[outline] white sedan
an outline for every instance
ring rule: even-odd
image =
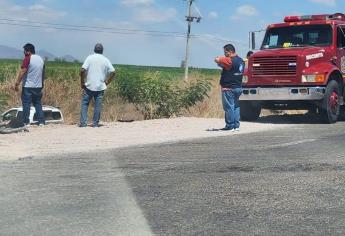
[[[64,121],[62,113],[60,109],[55,107],[49,106],[43,106],[42,108],[44,113],[45,119],[46,124],[51,123],[63,123]],[[6,111],[1,115],[2,119],[2,121],[8,121],[15,118],[19,120],[22,120],[23,111],[23,107],[15,107]],[[30,110],[30,114],[29,118],[30,120],[30,124],[35,124],[38,122],[37,120],[35,107],[31,107]]]

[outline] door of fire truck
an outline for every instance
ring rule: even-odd
[[[344,84],[343,88],[339,88],[342,92],[341,96],[342,100],[339,101],[340,105],[344,104],[345,84],[345,25],[338,25],[337,28],[337,41],[336,58],[336,62],[335,62],[337,66],[340,70],[341,71],[344,83],[342,84]],[[344,106],[341,106],[340,109],[340,116],[344,117]]]
[[[337,48],[336,59],[337,57],[336,63],[338,67],[341,71],[343,75],[343,80],[344,82],[345,72],[345,25],[339,25],[337,29]],[[343,98],[344,96],[345,88],[343,88]]]
[[[337,29],[337,55],[336,53],[337,61],[337,65],[340,69],[343,75],[345,75],[345,25],[339,25]]]

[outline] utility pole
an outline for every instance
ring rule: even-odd
[[[197,16],[192,16],[192,5],[194,0],[185,0],[188,1],[188,16],[186,16],[186,20],[188,23],[187,37],[186,48],[186,52],[184,64],[185,66],[185,81],[189,80],[188,79],[189,61],[189,49],[190,37],[191,29],[192,21],[193,23],[195,19],[197,23],[199,23],[201,19],[201,16],[195,17]]]

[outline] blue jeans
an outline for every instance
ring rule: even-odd
[[[22,94],[21,99],[22,97],[23,115],[23,120],[24,124],[30,124],[30,118],[29,120],[30,114],[30,112],[31,102],[34,106],[36,111],[36,115],[35,115],[39,124],[45,124],[44,114],[42,108],[41,100],[42,96],[42,88],[29,88],[23,87],[22,90]]]
[[[86,126],[87,124],[88,109],[90,102],[93,97],[95,104],[94,108],[93,121],[92,125],[96,127],[99,123],[101,113],[103,96],[104,96],[104,90],[102,91],[92,91],[86,88],[85,88],[83,92],[83,96],[81,102],[81,106],[80,125],[82,126]]]
[[[234,129],[240,127],[240,111],[239,98],[242,93],[242,88],[236,88],[230,90],[222,91],[222,100],[223,108],[225,112],[225,118],[226,128]]]

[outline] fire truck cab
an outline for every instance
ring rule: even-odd
[[[341,13],[331,14],[300,16],[286,16],[283,23],[271,24],[267,28],[260,50],[251,55],[248,62],[248,67],[244,74],[243,81],[243,93],[240,98],[241,114],[242,120],[252,121],[259,117],[262,108],[283,110],[288,109],[307,109],[316,113],[327,123],[335,123],[338,119],[341,108],[344,104],[345,52],[345,15]]]

